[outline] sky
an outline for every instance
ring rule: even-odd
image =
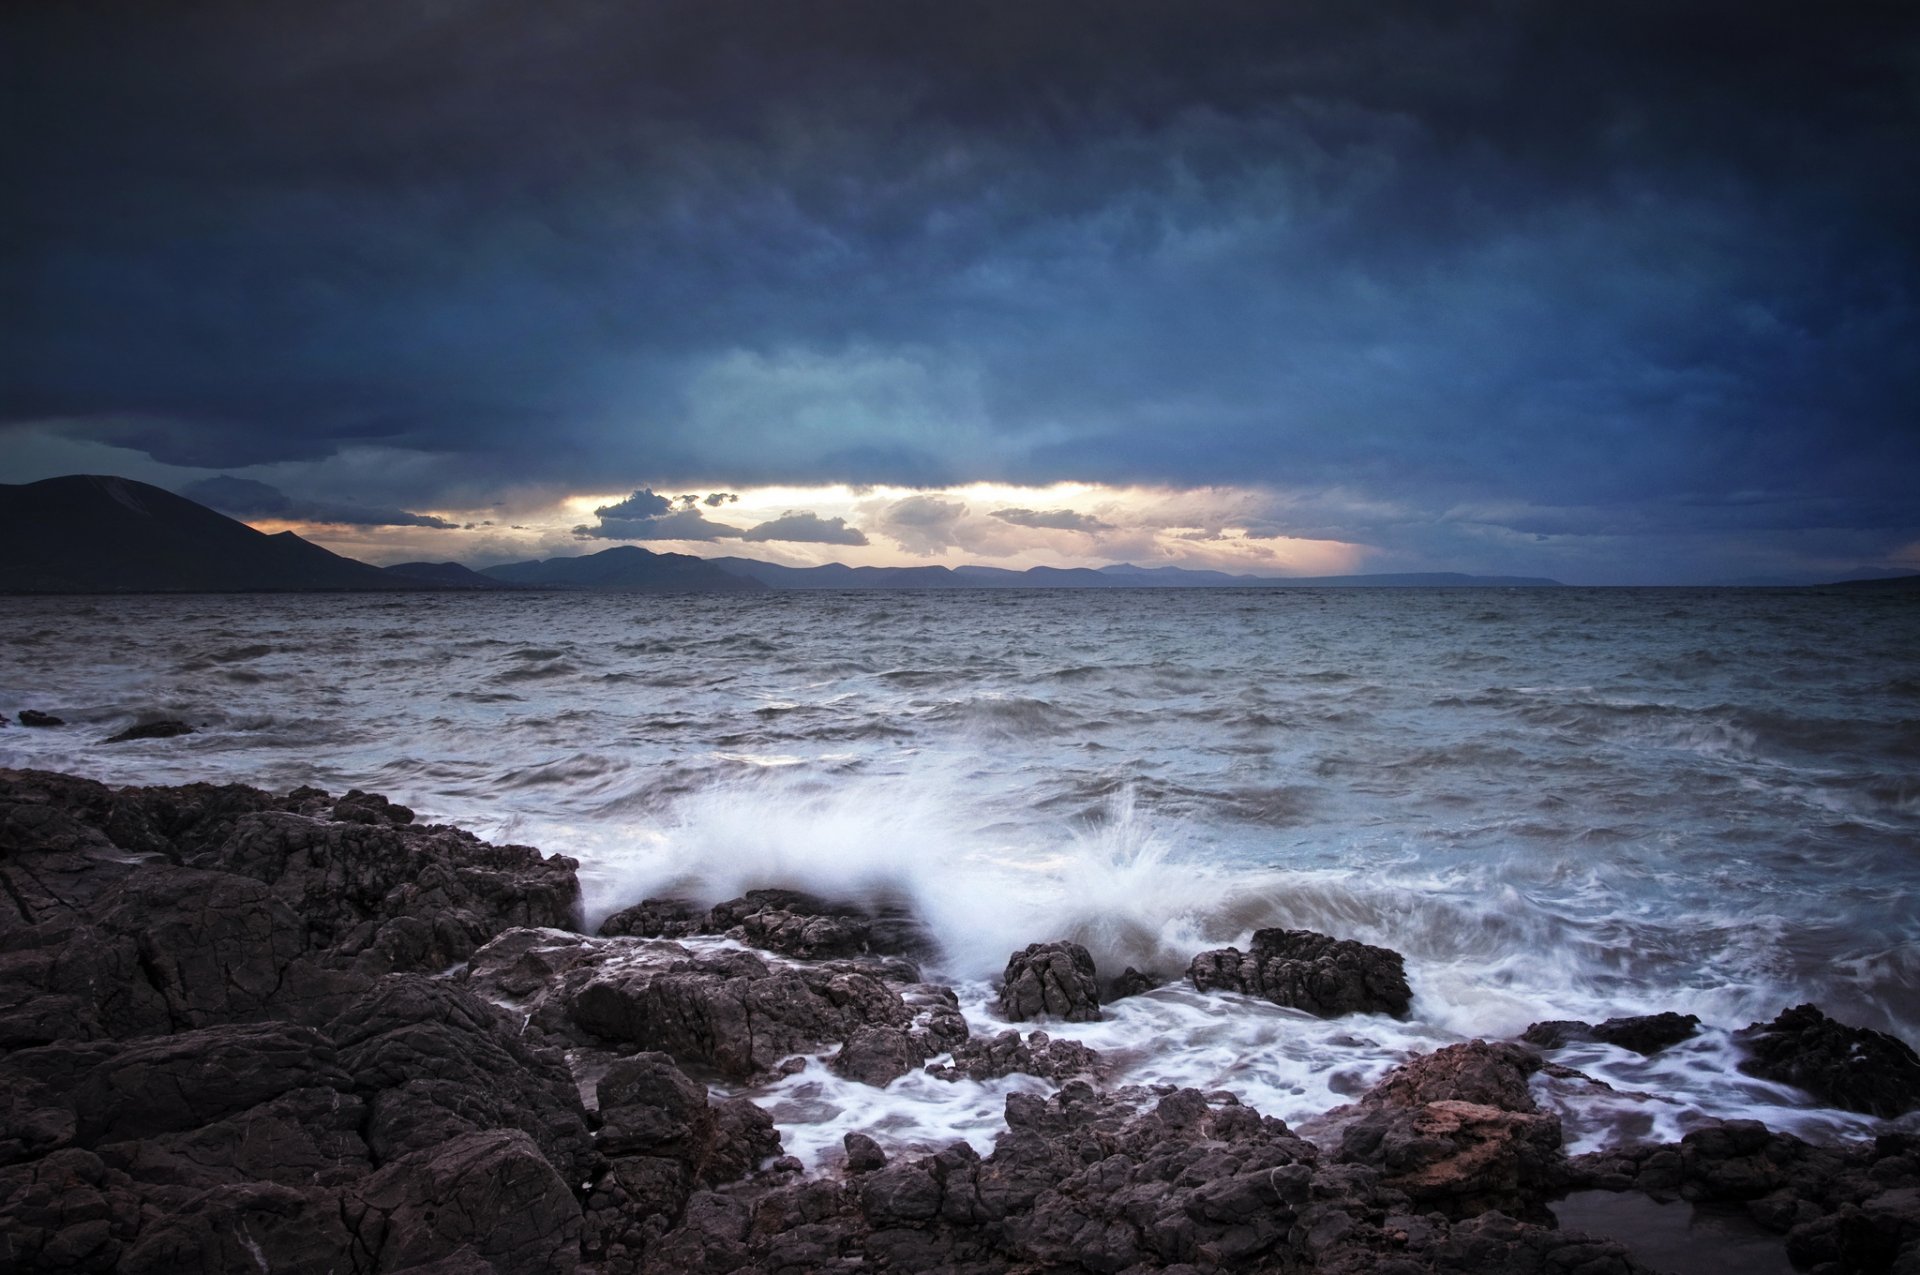
[[[1801,581],[1920,568],[1920,10],[1908,3],[1297,3],[842,0],[363,0],[142,4],[39,1],[5,6],[0,39],[14,54],[4,140],[0,483],[85,471],[138,477],[370,561],[503,562],[633,545],[790,562],[1188,565],[1275,575],[1440,570],[1551,576],[1574,584]]]

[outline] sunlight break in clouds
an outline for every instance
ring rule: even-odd
[[[352,527],[296,522],[258,523],[265,529],[292,529],[341,553],[380,563],[456,559],[478,565],[533,558],[588,554],[625,542],[657,552],[751,556],[795,566],[832,562],[875,566],[983,563],[1017,569],[1039,565],[1096,567],[1121,562],[1279,575],[1343,574],[1361,569],[1373,550],[1366,544],[1325,533],[1328,498],[1245,488],[1170,489],[1078,483],[1030,486],[982,482],[937,489],[848,485],[736,487],[730,484],[660,482],[625,491],[570,494],[512,508],[420,511],[455,525],[448,530],[407,527]]]

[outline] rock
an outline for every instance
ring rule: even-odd
[[[683,1074],[666,1054],[651,1051],[615,1062],[596,1086],[602,1119],[599,1147],[607,1156],[649,1156],[674,1160],[687,1167],[687,1182],[711,1187],[734,1181],[781,1152],[780,1140],[770,1116],[744,1098],[710,1106],[707,1088]]]
[[[866,1173],[885,1168],[888,1160],[884,1151],[870,1136],[857,1132],[849,1132],[843,1136],[843,1146],[846,1152],[846,1168],[851,1173]]]
[[[1574,1020],[1553,1020],[1530,1025],[1520,1038],[1523,1042],[1547,1049],[1557,1049],[1577,1041],[1595,1041],[1618,1046],[1648,1057],[1692,1037],[1698,1031],[1700,1020],[1696,1015],[1684,1015],[1670,1011],[1652,1015],[1613,1018],[1596,1025]]]
[[[516,1128],[531,1138],[567,1182],[584,1180],[593,1154],[586,1115],[567,1063],[558,1053],[529,1047],[510,1016],[454,983],[411,974],[386,976],[325,1028],[338,1046],[340,1063],[360,1090],[371,1094],[364,1136],[381,1161],[433,1147],[473,1132]]]
[[[954,1081],[964,1078],[981,1082],[1017,1073],[1027,1074],[1058,1082],[1077,1075],[1090,1075],[1098,1069],[1099,1057],[1097,1052],[1075,1041],[1051,1039],[1045,1032],[1035,1031],[1023,1041],[1017,1031],[1010,1029],[989,1040],[974,1039],[954,1049],[952,1064],[940,1067],[928,1066],[928,1072],[940,1079]]]
[[[182,721],[167,719],[138,724],[104,739],[104,743],[118,743],[144,739],[169,738],[194,733],[194,728]]]
[[[1529,1087],[1529,1077],[1541,1068],[1540,1056],[1519,1046],[1502,1042],[1477,1041],[1449,1046],[1408,1060],[1383,1077],[1361,1100],[1365,1105],[1413,1108],[1437,1101],[1454,1101],[1490,1106],[1510,1112],[1529,1113],[1538,1110]]]
[[[441,1259],[464,1247],[499,1271],[571,1273],[578,1264],[582,1222],[580,1204],[525,1132],[495,1130],[464,1135],[442,1145],[416,1151],[391,1163],[350,1192],[349,1212],[358,1214],[354,1247],[364,1247],[376,1270],[397,1270]]]
[[[1822,1101],[1840,1108],[1891,1119],[1920,1107],[1920,1057],[1905,1043],[1887,1034],[1834,1022],[1813,1005],[1807,1004],[1786,1010],[1770,1023],[1751,1025],[1738,1035],[1749,1055],[1738,1066],[1746,1074],[1804,1089]]]
[[[643,1049],[665,1051],[680,1063],[711,1068],[728,1077],[742,1080],[773,1071],[785,1056],[849,1037],[862,1026],[906,1027],[913,1016],[897,992],[870,975],[838,969],[772,965],[746,952],[733,952],[678,961],[664,970],[648,968],[596,971],[566,997],[565,1012],[572,1023],[597,1039]]]
[[[872,1085],[883,1087],[920,1064],[927,1056],[905,1029],[885,1026],[861,1026],[854,1031],[836,1056],[829,1061],[830,1068],[837,1074]]]
[[[600,936],[626,936],[679,938],[701,933],[707,913],[689,901],[677,899],[644,899],[640,903],[610,914],[598,929]]]
[[[999,998],[1002,1011],[1010,1020],[1019,1021],[1048,1017],[1070,1022],[1098,1021],[1102,1019],[1096,970],[1091,955],[1079,944],[1063,941],[1030,945],[1011,956],[1005,969]]]
[[[1140,971],[1129,965],[1108,989],[1105,998],[1106,1003],[1144,993],[1164,985],[1168,980],[1157,973]]]
[[[1549,1219],[1544,1204],[1567,1179],[1559,1117],[1539,1112],[1528,1086],[1528,1076],[1542,1066],[1538,1056],[1517,1045],[1477,1041],[1441,1049],[1403,1063],[1352,1105],[1322,1118],[1328,1131],[1338,1131],[1339,1161],[1377,1167],[1383,1185],[1405,1192],[1419,1206],[1457,1219],[1497,1210],[1543,1222]]]
[[[1280,1005],[1299,1008],[1320,1017],[1335,1017],[1349,1013],[1384,1013],[1404,1019],[1410,1009],[1411,991],[1405,978],[1403,957],[1391,950],[1302,930],[1267,929],[1256,932],[1248,954],[1231,948],[1203,953],[1194,959],[1187,974],[1198,991],[1220,988],[1260,996]]]
[[[724,934],[761,949],[806,960],[927,954],[933,948],[923,928],[902,901],[882,900],[877,906],[831,901],[800,891],[784,889],[757,889],[704,911],[682,899],[648,899],[610,915],[599,929],[600,935],[679,938],[700,934]]]
[[[382,795],[366,793],[353,788],[331,806],[331,817],[337,821],[367,824],[404,826],[413,823],[415,813],[408,807],[392,802]]]
[[[34,727],[56,727],[65,725],[64,720],[56,716],[33,710],[21,710],[18,715],[18,720],[22,726]]]

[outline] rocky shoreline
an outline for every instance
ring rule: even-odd
[[[1159,981],[1134,969],[1106,979],[1075,944],[1040,941],[1009,958],[1000,1009],[1037,1029],[973,1038],[952,990],[922,979],[928,941],[905,911],[857,909],[791,891],[761,891],[709,908],[649,899],[581,934],[575,862],[520,846],[493,846],[371,794],[267,793],[240,785],[120,788],[42,771],[0,773],[0,1266],[19,1271],[812,1272],[1575,1272],[1604,1275],[1648,1270],[1622,1242],[1558,1228],[1550,1206],[1573,1191],[1609,1191],[1732,1207],[1776,1235],[1801,1270],[1920,1272],[1920,1138],[1900,1133],[1833,1149],[1737,1120],[1692,1132],[1683,1141],[1571,1158],[1539,1094],[1599,1085],[1548,1056],[1568,1040],[1603,1040],[1650,1054],[1695,1030],[1683,1016],[1535,1025],[1521,1041],[1461,1043],[1410,1059],[1350,1104],[1292,1128],[1221,1093],[1112,1085],[1096,1052],[1040,1028],[1099,1017],[1102,1004]],[[717,1100],[710,1089],[790,1072],[838,1046],[825,1065],[849,1080],[881,1086],[917,1068],[951,1081],[1028,1073],[1051,1092],[1013,1092],[991,1156],[960,1142],[929,1156],[897,1155],[854,1133],[839,1164],[813,1174],[783,1150],[772,1117],[745,1097]],[[1320,1014],[1407,1012],[1410,995],[1397,953],[1303,931],[1264,930],[1249,950],[1201,953],[1186,978]],[[1746,1032],[1746,1069],[1858,1111],[1893,1117],[1920,1105],[1920,1061],[1898,1040],[1838,1024],[1806,1005]]]

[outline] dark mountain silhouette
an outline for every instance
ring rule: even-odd
[[[464,589],[484,591],[506,589],[514,586],[474,571],[458,563],[449,561],[440,563],[412,562],[390,565],[382,569],[390,574],[402,578],[413,588],[423,584],[450,589]]]
[[[635,546],[619,546],[592,554],[500,565],[484,569],[481,574],[506,583],[532,587],[658,592],[728,592],[757,591],[768,587],[762,582],[724,571],[708,560],[677,553],[658,554]]]
[[[736,592],[769,589],[914,589],[1209,587],[1524,587],[1557,585],[1549,579],[1436,573],[1315,577],[1267,577],[1121,564],[1098,569],[1042,567],[1020,570],[983,566],[854,567],[837,563],[798,568],[741,557],[707,559],[622,545],[591,554],[501,565],[475,572],[457,563],[412,562],[381,568],[343,557],[288,532],[269,535],[162,488],[119,477],[79,475],[0,487],[0,592],[194,592],[530,588],[659,592]]]
[[[1558,581],[1534,577],[1477,576],[1454,573],[1427,573],[1301,577],[1264,577],[1170,567],[1148,569],[1126,564],[1100,568],[1037,567],[1021,570],[981,566],[851,567],[836,563],[800,569],[736,556],[707,560],[721,569],[776,589],[913,589],[1200,587],[1558,587]]]
[[[0,485],[0,592],[208,592],[407,589],[425,587],[364,563],[337,555],[288,532],[270,535],[161,488],[113,476],[75,475],[16,485]]]
[[[1920,591],[1920,573],[1902,575],[1847,579],[1830,582],[1816,587],[1821,588],[1868,592],[1911,592]]]

